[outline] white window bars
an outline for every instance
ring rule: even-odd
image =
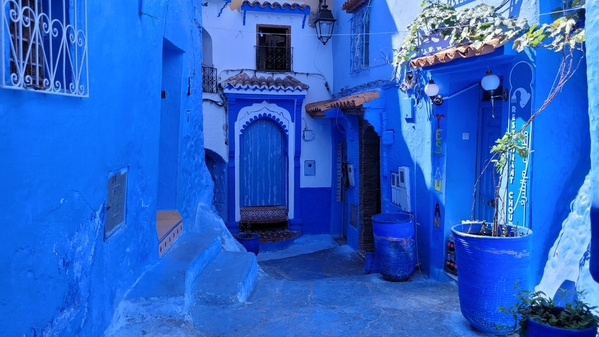
[[[35,90],[46,93],[85,97],[89,95],[87,32],[87,0],[0,0],[2,4],[2,25],[0,37],[2,50],[1,79],[0,85],[4,88],[27,90]]]

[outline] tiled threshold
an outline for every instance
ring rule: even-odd
[[[181,235],[183,231],[182,218],[177,210],[162,210],[156,212],[156,228],[159,241],[159,244],[158,248],[160,257],[162,257]]]

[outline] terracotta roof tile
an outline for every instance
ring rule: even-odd
[[[251,77],[245,73],[241,73],[231,77],[221,82],[221,86],[226,89],[251,90],[273,90],[277,91],[281,90],[290,91],[302,91],[306,90],[310,87],[290,75],[280,78],[282,77],[262,76],[258,77],[254,75]]]
[[[351,13],[355,12],[368,2],[368,0],[348,0],[342,5],[341,9],[347,12],[347,13]]]
[[[256,7],[264,8],[268,7],[273,8],[277,8],[295,10],[297,9],[302,11],[310,7],[304,3],[296,2],[276,2],[278,1],[271,2],[267,0],[255,0],[251,1],[245,0],[242,2],[242,6],[245,5],[251,7]]]
[[[324,100],[306,104],[305,109],[312,117],[324,117],[324,111],[333,108],[347,109],[356,108],[361,106],[365,103],[380,97],[380,93],[377,91],[370,91],[368,92],[360,93],[344,97],[334,100]]]
[[[413,59],[409,62],[412,68],[417,68],[431,66],[437,64],[450,62],[457,59],[468,58],[491,53],[500,47],[504,45],[507,41],[500,42],[497,38],[484,44],[478,49],[473,48],[470,44],[444,49],[433,54]]]

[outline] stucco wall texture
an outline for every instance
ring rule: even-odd
[[[199,1],[170,0],[157,2],[143,1],[128,1],[116,3],[87,1],[90,98],[50,95],[28,90],[19,91],[0,89],[0,151],[3,155],[0,166],[0,189],[1,219],[4,226],[4,242],[1,249],[0,268],[3,275],[0,279],[0,327],[4,336],[101,336],[118,302],[146,268],[158,260],[158,240],[155,227],[160,125],[163,40],[169,40],[171,49],[178,49],[181,56],[181,118],[177,204],[185,223],[194,223],[195,211],[199,202],[212,203],[211,180],[205,167],[201,129],[201,80],[201,47],[198,9],[202,5]],[[128,170],[126,222],[104,241],[108,176],[123,169]],[[191,81],[192,95],[186,96],[188,77]],[[184,119],[184,109],[190,109],[189,122]]]

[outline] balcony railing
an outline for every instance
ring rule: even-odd
[[[202,65],[202,92],[211,93],[217,93],[217,69],[214,67]]]
[[[256,46],[256,66],[257,70],[270,71],[292,71],[292,62],[293,48],[284,47],[262,46]]]

